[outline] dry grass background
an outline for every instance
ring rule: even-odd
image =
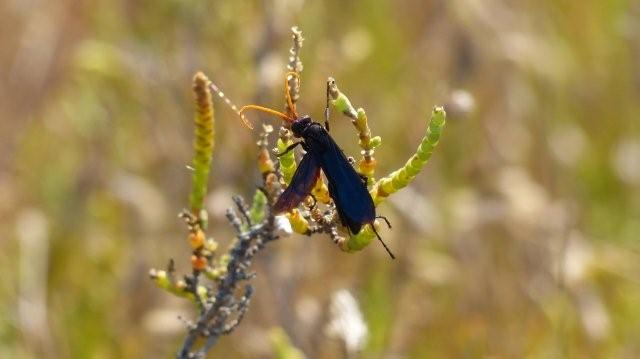
[[[424,174],[379,209],[395,226],[382,234],[400,258],[392,263],[377,243],[356,254],[343,254],[325,237],[294,237],[272,244],[258,261],[255,299],[244,323],[214,349],[211,356],[271,357],[270,328],[279,326],[309,358],[342,356],[340,344],[323,333],[330,296],[345,287],[357,298],[370,333],[363,357],[636,357],[640,355],[640,82],[640,4],[635,1],[484,1],[474,0],[330,1],[280,0],[248,2],[5,0],[0,8],[0,200],[0,357],[61,357],[65,358],[168,357],[177,349],[185,331],[177,315],[192,316],[191,306],[158,289],[147,278],[147,268],[162,266],[167,257],[176,257],[178,268],[188,270],[188,246],[177,213],[187,202],[192,110],[190,79],[201,69],[239,103],[256,102],[277,107],[282,105],[282,85],[291,25],[299,25],[305,35],[300,109],[319,119],[323,115],[325,78],[332,75],[355,104],[366,109],[373,132],[384,140],[377,153],[381,174],[396,169],[412,153],[424,130],[431,106],[445,103],[449,116],[446,132]],[[216,239],[228,239],[233,234],[223,218],[233,193],[252,194],[259,175],[254,163],[256,133],[248,131],[219,102],[217,110],[218,132],[208,204]],[[351,125],[336,115],[331,132],[348,153],[355,155],[358,149]]]

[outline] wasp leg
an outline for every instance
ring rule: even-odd
[[[370,226],[380,242],[393,260],[395,257],[394,255],[387,246],[378,233],[373,225],[372,223]],[[382,218],[384,218],[383,216]]]
[[[324,114],[325,118],[325,127],[327,131],[328,133],[329,131],[329,104],[331,96],[331,86],[334,82],[333,78],[330,77],[327,82],[326,95],[326,105]]]
[[[276,157],[280,157],[286,154],[294,149],[294,148],[303,143],[302,141],[298,141],[300,142],[292,143],[294,144],[288,146],[282,153],[278,153],[276,156]]]
[[[379,219],[383,219],[386,223],[389,229],[393,228],[392,227],[389,221],[386,217],[382,216],[377,216],[374,218]]]

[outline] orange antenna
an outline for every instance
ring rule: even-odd
[[[298,116],[291,95],[290,90],[289,81],[292,77],[297,79],[298,83],[298,87],[301,82],[299,74],[295,72],[291,71],[286,73],[284,87],[285,91],[285,95],[289,109],[293,112],[293,118],[284,113],[265,107],[257,105],[247,105],[242,107],[238,112],[245,122],[244,112],[247,110],[255,110],[260,111],[279,117],[284,120],[290,123],[294,121]]]
[[[298,88],[301,84],[301,79],[298,73],[293,71],[291,71],[286,73],[285,78],[285,82],[284,87],[285,95],[287,102],[288,105],[291,110],[296,118],[298,117],[295,106],[292,100],[291,96],[289,83],[290,77],[295,78],[297,79],[298,83]]]
[[[220,98],[222,98],[225,102],[233,111],[237,113],[243,122],[245,126],[251,129],[253,129],[253,127],[249,121],[248,121],[240,109],[239,111],[238,108],[213,82],[210,82],[210,87],[214,93],[215,92]]]
[[[279,117],[288,122],[292,122],[295,120],[283,113],[269,108],[257,105],[245,105],[247,106],[243,106],[239,111],[239,113],[244,119],[244,112],[247,110],[256,110],[268,113]]]
[[[279,117],[289,123],[293,122],[298,116],[289,90],[290,88],[288,82],[292,76],[298,80],[298,87],[301,82],[299,74],[293,71],[287,73],[285,77],[285,95],[287,102],[287,104],[293,113],[293,118],[284,113],[265,107],[257,105],[246,105],[239,109],[214,83],[210,82],[210,87],[219,97],[223,99],[230,108],[239,115],[245,126],[253,130],[253,127],[244,114],[245,111],[250,110],[255,110],[260,111]]]

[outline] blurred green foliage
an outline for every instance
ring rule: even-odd
[[[236,102],[282,106],[282,84],[291,25],[299,25],[305,34],[300,110],[321,120],[326,77],[334,76],[353,102],[366,109],[372,131],[385,139],[375,152],[380,176],[397,168],[414,150],[425,130],[425,119],[434,105],[444,104],[449,125],[424,174],[377,210],[391,219],[394,229],[382,233],[399,258],[393,264],[376,245],[355,254],[344,254],[326,238],[288,238],[271,246],[257,265],[256,297],[241,327],[217,346],[211,356],[274,356],[268,328],[282,326],[293,345],[310,357],[334,357],[342,353],[339,344],[323,335],[323,322],[330,293],[345,286],[357,296],[370,330],[366,356],[451,357],[636,357],[640,355],[640,159],[640,6],[634,1],[379,1],[186,2],[178,0],[86,2],[67,1],[33,2],[10,0],[0,5],[0,222],[0,357],[166,357],[175,351],[186,330],[177,316],[192,318],[189,305],[157,290],[147,278],[147,270],[173,256],[180,271],[189,268],[184,229],[175,214],[187,204],[192,132],[191,77],[201,69]],[[223,218],[233,193],[251,196],[260,175],[255,167],[255,133],[244,129],[234,114],[218,105],[216,145],[206,206],[211,216],[210,227],[220,241],[233,237]],[[335,115],[331,133],[348,155],[359,155],[351,124]]]

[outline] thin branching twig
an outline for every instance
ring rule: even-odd
[[[227,218],[237,232],[237,240],[229,252],[230,259],[227,265],[227,273],[221,280],[216,289],[216,294],[206,305],[205,310],[196,323],[189,331],[178,356],[180,358],[202,358],[216,343],[221,335],[229,334],[239,325],[248,309],[254,288],[249,284],[244,285],[244,290],[241,296],[236,293],[242,282],[252,279],[255,275],[249,272],[254,256],[269,242],[277,239],[274,216],[269,212],[266,220],[259,224],[250,227],[250,212],[243,206],[238,206],[237,211],[229,210],[227,214]],[[205,343],[198,351],[192,352],[197,338],[207,338]],[[244,225],[248,226],[246,230],[241,229]],[[239,197],[235,197],[238,202]]]

